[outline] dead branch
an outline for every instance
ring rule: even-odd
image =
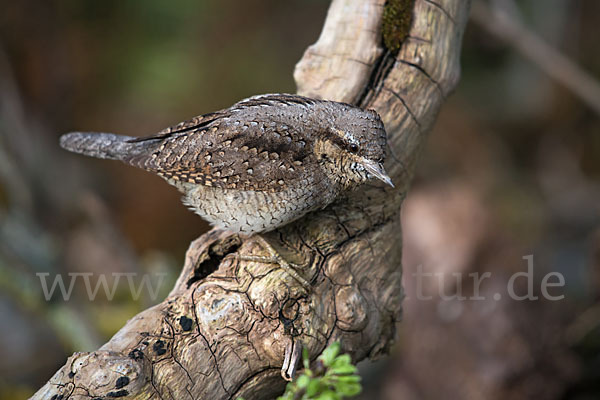
[[[545,42],[541,37],[530,30],[513,15],[500,8],[491,9],[484,1],[478,1],[474,4],[471,16],[473,21],[485,30],[512,47],[524,57],[528,59],[549,76],[567,88],[596,113],[600,115],[600,84],[596,78],[587,72],[557,49]]]
[[[463,0],[397,0],[333,0],[323,31],[317,43],[309,47],[296,68],[295,77],[301,94],[355,103],[377,110],[385,122],[389,136],[390,152],[386,167],[397,187],[366,186],[332,206],[269,234],[269,239],[278,243],[278,250],[288,259],[302,266],[300,273],[311,280],[312,288],[308,293],[292,277],[273,265],[238,260],[235,254],[264,255],[260,242],[213,230],[191,243],[180,277],[170,295],[161,303],[135,316],[107,343],[95,352],[73,354],[49,382],[34,395],[33,399],[78,399],[122,397],[140,399],[232,399],[242,395],[246,400],[272,398],[282,392],[285,382],[281,377],[282,364],[304,346],[314,359],[331,341],[340,341],[343,349],[356,361],[385,354],[393,343],[401,311],[401,233],[399,211],[407,191],[418,153],[442,103],[458,82],[460,44],[468,12],[468,2]],[[389,49],[383,48],[382,31]],[[398,48],[390,51],[390,43]]]

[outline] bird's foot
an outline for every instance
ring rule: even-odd
[[[283,259],[266,239],[259,235],[255,236],[264,248],[269,254],[268,256],[242,255],[238,255],[239,259],[243,261],[259,262],[279,265],[286,272],[299,282],[305,290],[309,291],[311,286],[309,282],[297,272],[295,264],[290,263]]]

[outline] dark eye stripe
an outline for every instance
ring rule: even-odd
[[[342,137],[340,137],[339,133],[333,131],[327,130],[325,133],[325,138],[339,147],[353,153],[357,153],[360,149],[356,143],[349,142]]]
[[[326,130],[324,135],[326,139],[333,143],[342,148],[346,148],[347,147],[347,143],[335,132],[329,131],[331,130]]]

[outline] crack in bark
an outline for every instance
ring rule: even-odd
[[[420,131],[422,129],[421,124],[417,118],[417,117],[409,107],[404,99],[400,94],[393,90],[389,88],[384,86],[383,89],[384,90],[390,93],[400,101],[400,102],[406,110],[408,114],[412,120],[417,126]]]
[[[239,387],[236,390],[229,398],[229,399],[233,400],[238,398],[241,390],[243,389],[244,385],[256,378],[256,377],[261,375],[268,371],[277,371],[278,374],[279,372],[279,368],[273,367],[267,367],[262,369],[251,375],[240,383]]]
[[[421,66],[415,63],[410,62],[400,58],[398,58],[397,61],[402,64],[409,66],[416,69],[420,72],[433,83],[438,90],[442,98],[443,99],[447,98],[443,90],[438,82]]]
[[[219,367],[218,360],[211,346],[211,345],[205,336],[201,333],[200,332],[200,337],[204,340],[209,351],[213,359],[215,367],[215,369],[219,377],[220,382],[223,389],[228,395],[230,395],[229,391],[226,388],[224,383],[223,376]]]
[[[409,35],[410,36],[407,36],[406,40],[413,40],[419,42],[430,44],[432,43],[431,40]]]
[[[438,9],[455,25],[456,25],[456,21],[455,20],[446,9],[445,9],[438,3],[432,0],[421,0],[424,1],[426,3],[431,5]]]

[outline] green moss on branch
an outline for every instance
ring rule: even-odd
[[[382,19],[382,31],[383,41],[386,48],[393,53],[397,53],[402,43],[406,38],[409,32],[412,21],[412,13],[414,2],[414,0],[387,0],[385,4]]]

